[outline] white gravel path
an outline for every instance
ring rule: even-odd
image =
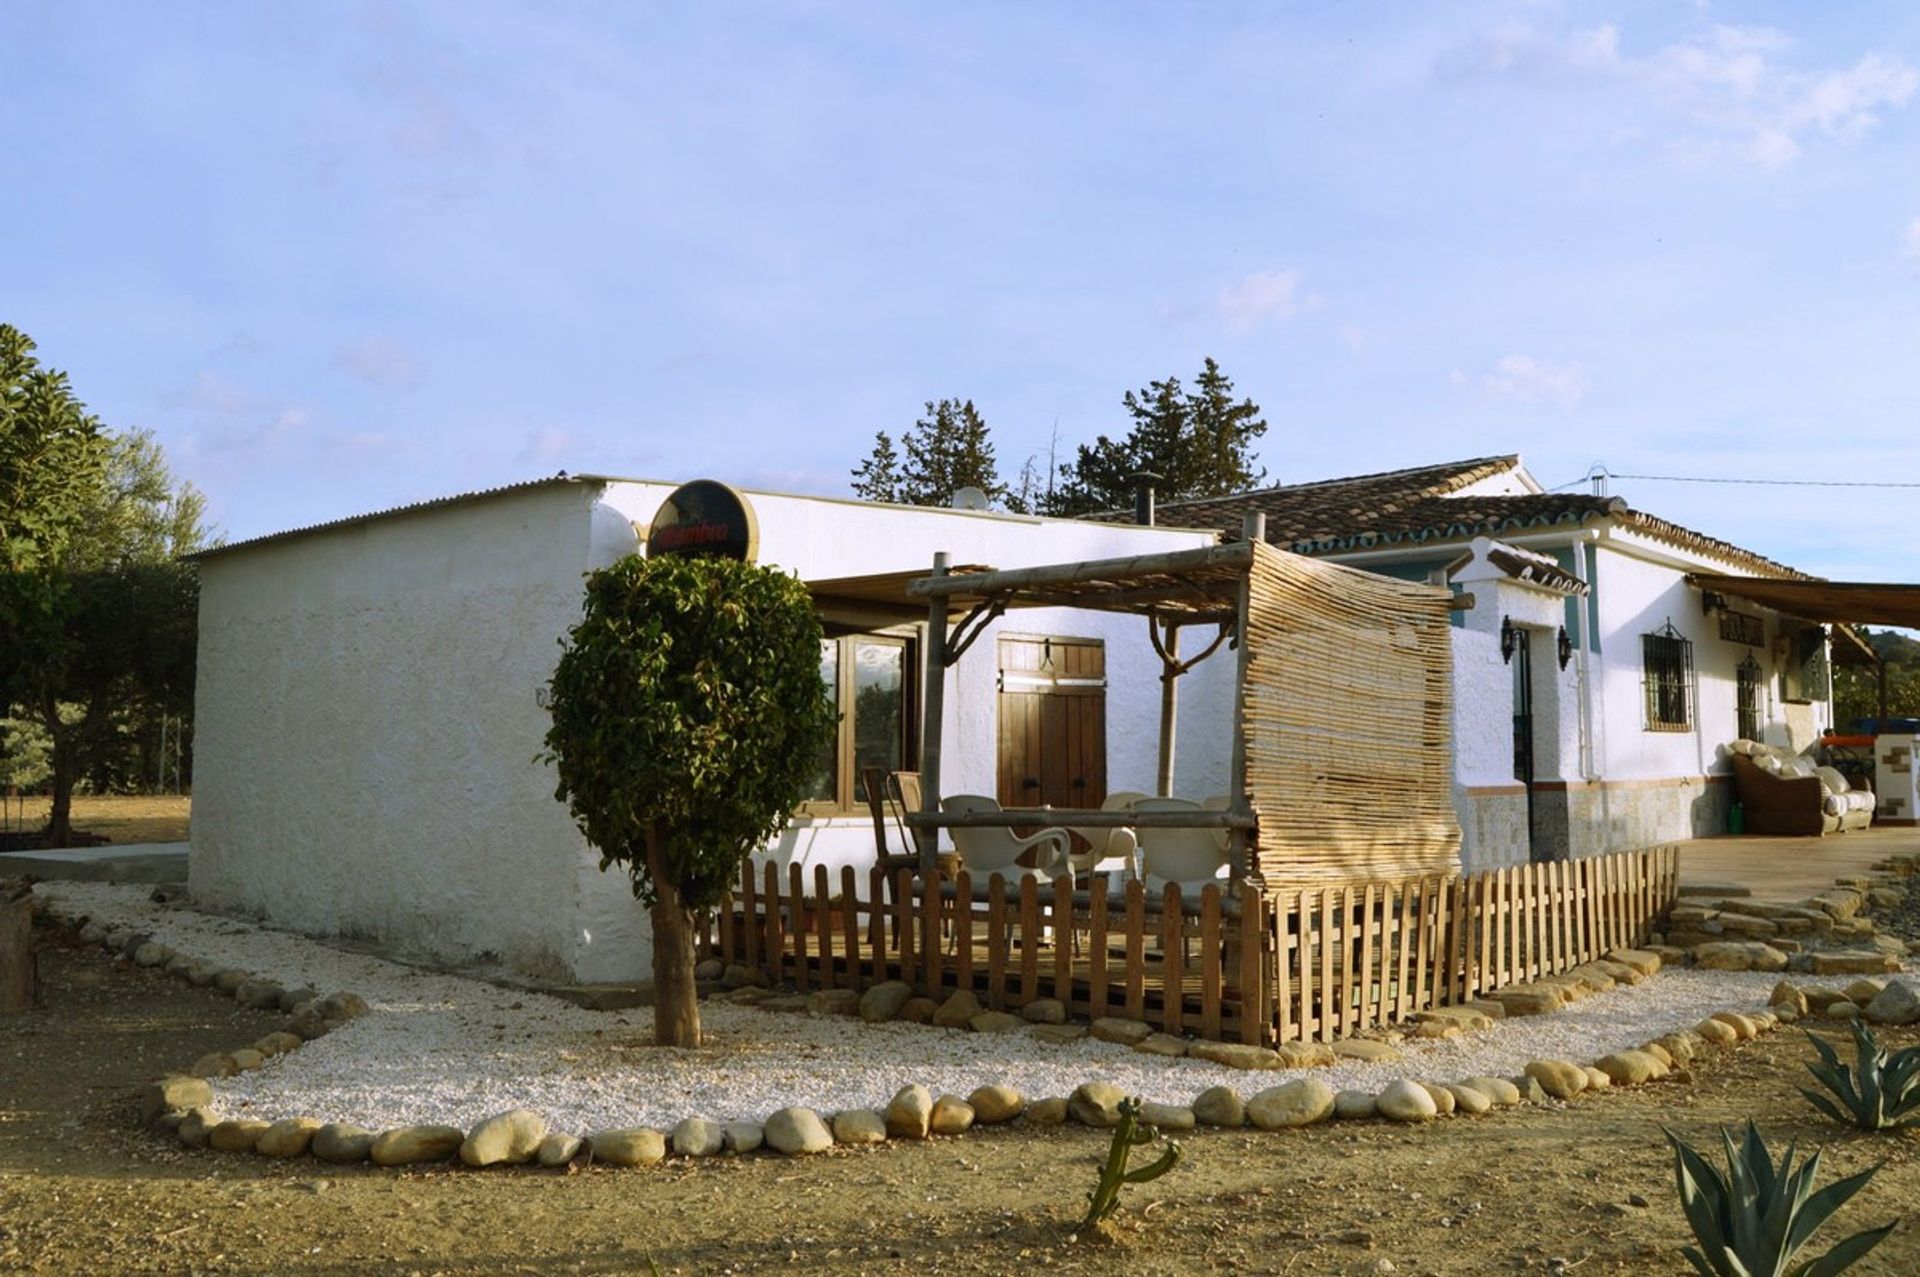
[[[1195,1060],[1152,1057],[1094,1040],[1052,1047],[1021,1034],[981,1035],[906,1024],[866,1025],[855,1019],[772,1012],[714,1002],[701,1006],[708,1045],[695,1052],[652,1047],[650,1011],[591,1012],[551,998],[345,952],[306,937],[147,900],[148,886],[45,882],[36,888],[63,914],[141,930],[190,957],[294,987],[352,991],[369,1000],[371,1013],[251,1073],[213,1083],[222,1108],[271,1119],[308,1115],[378,1128],[411,1123],[466,1125],[513,1106],[532,1107],[560,1131],[643,1125],[665,1128],[687,1116],[756,1121],[791,1103],[821,1110],[879,1107],[908,1082],[963,1095],[983,1083],[1008,1084],[1031,1097],[1069,1094],[1079,1083],[1105,1079],[1152,1100],[1185,1104],[1208,1086],[1225,1083],[1248,1094],[1302,1073],[1246,1073]],[[1398,1077],[1448,1080],[1471,1075],[1514,1075],[1532,1058],[1586,1061],[1689,1025],[1715,1010],[1762,1006],[1777,976],[1672,969],[1639,986],[1596,995],[1551,1015],[1503,1021],[1496,1029],[1449,1041],[1410,1041],[1397,1064],[1347,1064],[1310,1071],[1333,1087],[1377,1090]]]

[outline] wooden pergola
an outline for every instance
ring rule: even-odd
[[[1237,542],[1185,551],[1006,570],[953,570],[945,554],[936,555],[932,573],[905,585],[908,597],[927,601],[921,756],[923,807],[908,816],[924,871],[934,869],[940,828],[1066,824],[1083,828],[1208,828],[1228,831],[1230,894],[1285,881],[1454,871],[1459,842],[1451,798],[1449,592],[1281,553],[1264,543],[1264,516],[1252,515]],[[1013,608],[1064,607],[1142,615],[1163,666],[1157,785],[1164,796],[1172,787],[1179,677],[1226,645],[1236,658],[1227,810],[1128,812],[1043,807],[949,815],[939,809],[945,676],[993,621]],[[1358,763],[1375,784],[1353,785],[1356,759],[1342,760],[1330,743],[1343,740],[1367,756]],[[1181,635],[1190,628],[1213,631],[1196,655],[1181,657]],[[1392,773],[1389,784],[1376,774],[1382,761]],[[1304,810],[1314,802],[1327,804],[1324,814]]]

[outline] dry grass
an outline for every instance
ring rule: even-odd
[[[76,795],[73,801],[73,823],[76,830],[105,837],[117,845],[188,840],[192,797],[185,795],[145,796],[104,796]],[[44,827],[49,815],[50,799],[43,797],[6,799],[4,817],[0,819],[0,830],[36,830]]]

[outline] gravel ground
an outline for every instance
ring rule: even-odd
[[[654,1048],[648,1011],[592,1012],[546,997],[339,951],[309,938],[148,900],[145,886],[48,882],[37,888],[63,915],[140,929],[183,954],[287,985],[357,992],[373,1012],[251,1073],[214,1083],[220,1105],[270,1119],[307,1116],[380,1127],[412,1123],[470,1124],[512,1106],[535,1108],[559,1131],[645,1125],[666,1128],[686,1116],[755,1121],[791,1103],[823,1111],[880,1106],[908,1082],[962,1095],[984,1083],[1008,1084],[1030,1096],[1065,1095],[1083,1081],[1108,1080],[1149,1099],[1183,1104],[1208,1086],[1226,1083],[1247,1094],[1301,1073],[1245,1073],[1194,1060],[1151,1057],[1096,1040],[1051,1047],[1018,1034],[980,1035],[906,1024],[878,1024],[709,1003],[701,1008],[708,1045],[696,1051]],[[1399,1076],[1438,1079],[1517,1073],[1532,1058],[1585,1061],[1691,1024],[1716,1009],[1762,1007],[1777,976],[1673,969],[1639,986],[1593,996],[1553,1015],[1514,1020],[1455,1041],[1409,1042],[1397,1064],[1349,1064],[1311,1071],[1334,1088],[1379,1089]]]

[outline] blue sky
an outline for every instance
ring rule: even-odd
[[[110,424],[153,428],[232,538],[566,468],[838,493],[877,429],[903,430],[929,397],[971,396],[987,415],[1008,473],[1029,453],[1123,429],[1122,391],[1216,357],[1271,421],[1263,462],[1288,481],[1517,450],[1546,484],[1569,483],[1599,461],[1618,473],[1920,481],[1920,6],[1746,4],[1212,5],[26,3],[14,0],[0,57],[6,181],[0,184],[0,318],[26,329]],[[1920,579],[1920,490],[1744,488],[1622,480],[1614,488],[1642,508],[1836,578]]]

